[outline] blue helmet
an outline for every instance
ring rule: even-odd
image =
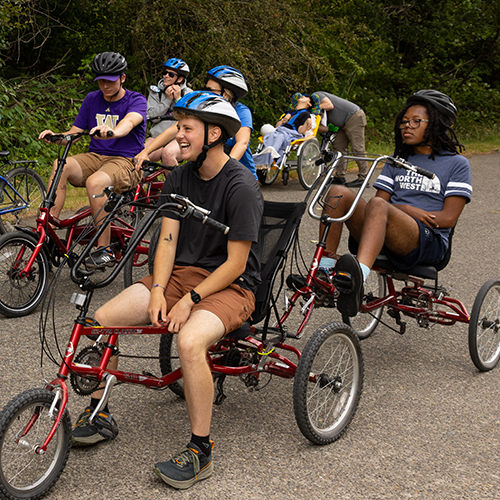
[[[228,137],[232,137],[237,133],[241,126],[240,120],[234,108],[226,99],[219,95],[208,91],[194,91],[187,94],[177,101],[174,107],[174,111],[184,111],[197,117],[204,122],[217,125],[224,129]]]
[[[237,69],[225,65],[215,67],[208,71],[208,77],[219,83],[222,87],[232,91],[237,99],[243,98],[248,92],[248,87],[242,74]]]
[[[189,66],[182,60],[177,58],[170,58],[164,63],[164,67],[170,69],[171,69],[176,72],[181,76],[187,78],[190,72]]]

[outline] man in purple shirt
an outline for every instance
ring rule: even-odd
[[[86,187],[93,217],[99,212],[96,223],[105,217],[101,210],[106,201],[105,197],[93,197],[101,194],[104,188],[112,185],[115,192],[122,192],[134,188],[140,180],[141,172],[135,170],[132,160],[143,148],[145,138],[147,102],[142,94],[128,90],[123,87],[126,77],[127,62],[122,55],[112,52],[102,52],[93,59],[92,68],[99,86],[99,90],[89,93],[84,100],[72,127],[67,133],[74,133],[89,130],[91,134],[99,131],[99,136],[92,136],[87,153],[68,157],[57,190],[55,205],[51,210],[52,215],[58,217],[64,205],[67,181],[77,187]],[[91,254],[85,264],[92,269],[113,266],[116,261],[113,251],[110,247],[110,228],[108,227],[97,241],[98,249]],[[45,129],[38,138],[43,139],[55,133]],[[55,161],[51,174],[50,183],[54,177],[57,164]],[[112,130],[112,137],[107,136]]]

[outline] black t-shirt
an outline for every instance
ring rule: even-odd
[[[290,113],[291,117],[289,121],[282,126],[298,131],[298,128],[304,124],[310,117],[310,112],[307,110],[298,110]]]
[[[249,170],[234,159],[229,159],[217,176],[207,181],[202,180],[191,162],[177,168],[167,176],[159,201],[160,204],[170,201],[165,195],[175,193],[189,198],[194,204],[211,211],[210,217],[230,227],[229,233],[225,235],[218,231],[192,219],[182,219],[179,214],[165,211],[161,215],[181,221],[180,231],[175,260],[176,265],[200,267],[212,272],[227,260],[227,240],[253,241],[245,272],[234,282],[245,288],[253,291],[260,282],[260,251],[258,243],[264,203],[260,188]]]

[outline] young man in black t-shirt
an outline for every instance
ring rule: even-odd
[[[177,138],[183,159],[190,161],[167,176],[160,204],[170,192],[186,196],[194,203],[211,211],[211,217],[231,227],[227,236],[190,219],[182,219],[172,212],[164,211],[153,274],[126,289],[96,312],[95,319],[103,326],[121,326],[147,324],[162,325],[171,332],[178,334],[177,345],[192,433],[190,442],[169,461],[155,464],[155,473],[174,488],[184,489],[212,474],[211,454],[213,443],[209,438],[214,386],[206,355],[209,347],[249,318],[255,307],[255,289],[260,281],[258,239],[263,210],[263,198],[256,180],[247,168],[225,154],[223,146],[228,137],[233,137],[241,125],[234,109],[224,98],[213,93],[195,91],[180,99],[174,109],[178,127]],[[95,398],[81,416],[73,431],[73,445],[89,445],[104,440],[96,426],[87,422],[97,403]],[[116,423],[105,407],[103,416],[116,428]],[[118,365],[113,359],[107,368]]]

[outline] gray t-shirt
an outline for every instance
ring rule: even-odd
[[[320,103],[326,96],[331,101],[335,108],[327,112],[327,122],[339,127],[342,128],[351,117],[353,115],[361,109],[358,105],[329,93],[322,91],[316,91],[315,94],[318,94],[320,98]]]

